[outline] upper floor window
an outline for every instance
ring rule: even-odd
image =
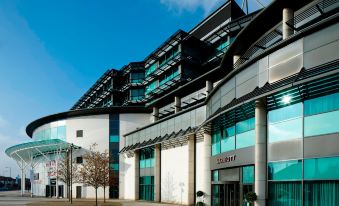
[[[76,163],[78,164],[82,164],[83,162],[83,158],[84,157],[80,156],[76,158]]]
[[[83,137],[83,130],[77,130],[76,133],[76,137],[78,138]]]
[[[145,77],[145,74],[141,72],[137,72],[139,73],[131,73],[130,76],[131,74],[130,79],[131,77],[130,82],[133,83],[139,83],[143,81]]]

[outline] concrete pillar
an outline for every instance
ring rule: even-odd
[[[156,122],[159,118],[159,108],[157,107],[153,107],[152,120],[152,122]]]
[[[161,200],[161,144],[157,144],[156,146],[155,144],[155,149],[154,153],[155,157],[154,176],[154,201],[156,202],[160,202]]]
[[[286,20],[287,21],[293,18],[294,17],[294,13],[292,9],[290,8],[284,8],[283,11],[282,26],[283,26],[282,30],[283,28],[283,39],[285,39],[292,35],[294,33],[293,29],[286,24]]]
[[[21,196],[24,196],[25,188],[25,176],[24,171],[25,171],[22,167],[21,172]]]
[[[138,150],[134,152],[135,168],[135,200],[138,200],[139,198],[139,180],[140,174],[139,159],[140,157],[139,152]],[[128,188],[128,185],[127,186]]]
[[[211,190],[211,169],[210,165],[211,151],[211,134],[206,132],[204,133],[203,152],[202,150],[203,155],[203,159],[197,161],[203,161],[204,166],[204,170],[202,172],[203,175],[200,177],[196,177],[203,179],[203,182],[201,191],[204,192],[204,202],[206,206],[211,206],[211,195],[212,197]]]
[[[174,106],[175,108],[175,113],[178,113],[181,109],[181,98],[177,96],[175,96]]]
[[[213,83],[211,81],[207,80],[206,83],[206,91],[207,95],[209,95],[213,88]]]
[[[195,179],[195,135],[193,134],[189,136],[188,141],[188,205],[195,205],[195,181],[194,183]]]
[[[255,202],[255,206],[266,206],[266,182],[267,160],[267,122],[267,115],[265,105],[265,99],[260,99],[255,102],[255,130],[256,134],[255,151],[255,192],[259,198]]]

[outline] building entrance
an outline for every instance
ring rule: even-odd
[[[228,182],[221,184],[217,184],[213,185],[212,189],[213,197],[213,206],[240,206],[240,201],[239,203],[240,195],[240,187],[239,182]]]

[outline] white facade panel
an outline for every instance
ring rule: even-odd
[[[164,164],[161,164],[161,202],[181,204],[188,204],[188,146],[187,145],[179,147],[163,150],[161,152],[161,162]]]

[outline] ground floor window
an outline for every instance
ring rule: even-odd
[[[154,176],[142,176],[144,177],[140,177],[139,182],[139,198],[140,200],[153,201],[154,199]]]
[[[305,206],[312,206],[339,205],[339,181],[305,181],[304,184],[304,198]]]
[[[268,193],[269,199],[269,205],[286,206],[301,206],[302,204],[302,186],[301,181],[290,181],[292,182],[284,181],[279,181],[275,182],[269,182],[269,195]]]

